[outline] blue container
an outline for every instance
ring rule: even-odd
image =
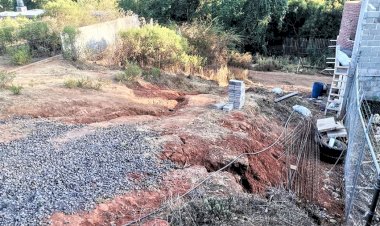
[[[313,85],[311,97],[313,98],[317,98],[322,95],[324,84],[324,83],[319,82],[315,82]]]

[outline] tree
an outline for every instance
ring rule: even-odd
[[[0,10],[3,11],[7,11],[14,10],[14,1],[12,0],[0,0]]]
[[[248,48],[254,50],[260,50],[266,53],[267,49],[267,36],[270,23],[276,24],[279,29],[282,25],[282,21],[286,13],[287,9],[287,0],[250,0],[252,1],[247,1],[244,7],[244,19],[242,23],[246,39],[246,43]]]

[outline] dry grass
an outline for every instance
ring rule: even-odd
[[[253,195],[232,195],[228,197],[216,197],[218,196],[193,198],[186,202],[183,200],[184,204],[177,208],[175,204],[171,205],[170,213],[163,214],[162,217],[168,220],[171,225],[259,225],[316,225],[320,224],[320,216],[313,213],[313,217],[309,216],[310,209],[306,210],[301,208],[297,205],[298,201],[295,195],[284,190],[273,189],[268,192],[266,199]]]

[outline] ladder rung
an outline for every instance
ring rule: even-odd
[[[335,60],[334,62],[325,62],[328,64],[335,64]]]
[[[343,69],[349,69],[349,66],[336,66],[336,68]]]
[[[335,111],[339,111],[339,107],[337,108],[326,107],[326,109]]]
[[[332,68],[327,68],[324,70],[334,71],[336,69]]]
[[[335,75],[342,75],[347,76],[349,74],[345,73],[336,72]]]
[[[336,45],[330,45],[332,46],[327,46],[330,48],[336,48]]]
[[[343,97],[343,95],[332,93],[329,95],[339,97]]]
[[[332,42],[336,42],[338,40],[329,40]]]

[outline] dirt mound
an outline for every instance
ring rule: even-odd
[[[184,166],[191,165],[201,165],[206,167],[210,173],[222,167],[242,153],[250,153],[259,151],[273,143],[281,130],[276,126],[257,115],[250,116],[241,112],[236,112],[224,116],[217,120],[215,131],[225,130],[223,135],[216,139],[210,139],[210,137],[203,137],[198,134],[203,131],[193,131],[193,133],[188,133],[189,129],[185,129],[181,133],[171,134],[167,130],[165,135],[169,135],[178,136],[179,139],[175,139],[167,142],[164,147],[163,157],[171,160]],[[228,170],[239,178],[239,182],[248,192],[262,192],[269,186],[277,186],[282,184],[282,169],[284,165],[283,161],[278,159],[281,153],[282,147],[279,145],[257,156],[244,156],[232,165]]]

